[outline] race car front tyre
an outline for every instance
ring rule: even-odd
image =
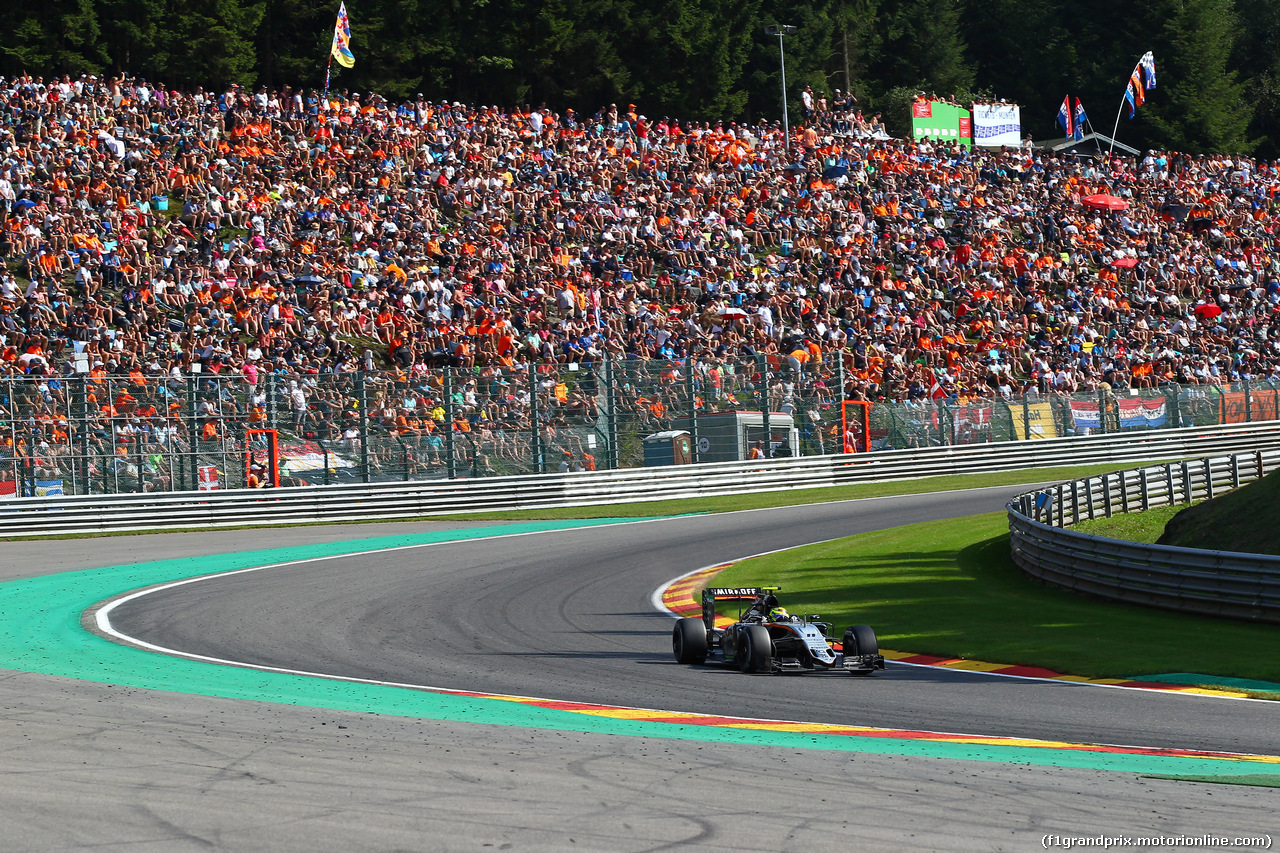
[[[748,625],[738,631],[737,661],[741,671],[745,673],[771,673],[773,669],[773,647],[772,640],[767,629],[760,625]]]
[[[681,664],[701,664],[705,662],[708,652],[708,645],[705,625],[701,619],[695,618],[683,618],[678,620],[673,630],[672,641],[673,653],[677,662]]]
[[[843,651],[845,656],[858,655],[878,655],[878,642],[873,629],[866,625],[854,625],[847,629],[843,638]],[[871,671],[851,670],[852,674],[859,675],[868,675]]]

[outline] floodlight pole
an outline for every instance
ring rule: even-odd
[[[785,71],[785,55],[783,41],[784,37],[795,33],[797,28],[789,25],[770,25],[765,27],[765,35],[777,35],[779,42],[782,95],[782,116],[784,132],[784,152],[789,159],[789,124],[787,98],[787,89]]]

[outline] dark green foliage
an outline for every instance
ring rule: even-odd
[[[1247,136],[1254,105],[1245,96],[1246,87],[1228,65],[1238,25],[1230,0],[1173,0],[1165,29],[1167,49],[1164,67],[1171,84],[1164,98],[1153,99],[1147,116],[1162,141],[1174,148],[1194,151],[1249,152],[1255,145]]]
[[[642,111],[690,120],[778,118],[781,108],[777,39],[764,35],[765,24],[790,24],[799,30],[785,40],[790,119],[800,121],[799,95],[807,84],[819,93],[847,87],[865,109],[879,109],[898,133],[906,126],[905,99],[920,90],[963,99],[976,91],[1022,103],[1024,129],[1038,138],[1054,136],[1056,108],[1066,93],[1082,98],[1098,131],[1110,133],[1128,74],[1144,50],[1156,52],[1161,84],[1133,121],[1121,117],[1120,139],[1139,147],[1167,146],[1192,151],[1251,151],[1270,157],[1280,155],[1280,4],[1273,0],[1157,0],[1137,6],[1104,0],[497,0],[350,0],[355,69],[333,68],[333,88],[509,105],[542,103],[589,113],[609,102],[636,102]],[[338,0],[11,0],[0,35],[0,74],[133,73],[173,85],[220,88],[230,83],[318,87],[322,85]]]

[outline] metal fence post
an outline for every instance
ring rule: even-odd
[[[764,453],[766,458],[772,458],[772,448],[770,423],[769,380],[767,357],[761,352],[757,357],[758,369],[761,377],[760,386],[760,401],[762,416],[762,424],[764,435]]]
[[[144,488],[145,457],[144,446],[144,436],[140,433],[134,435],[135,453],[135,462],[137,469],[137,492],[142,493],[146,491]]]
[[[1250,383],[1248,378],[1244,378],[1242,382],[1245,398],[1245,418],[1247,423],[1252,421],[1252,407]]]
[[[455,451],[454,416],[453,387],[453,366],[444,366],[443,371],[443,384],[445,417],[444,434],[447,472],[447,478],[452,480],[457,478]]]
[[[1167,490],[1166,501],[1166,505],[1173,506],[1176,502],[1174,487],[1173,472],[1173,467],[1172,463],[1166,463],[1165,470]]]
[[[618,429],[617,384],[614,372],[612,355],[606,353],[604,359],[606,394],[607,424],[606,443],[606,467],[611,470],[616,470],[619,466]]]
[[[1214,488],[1211,462],[1209,457],[1205,457],[1203,461],[1203,465],[1206,483],[1206,499],[1211,501],[1214,497]]]
[[[1175,429],[1181,427],[1180,396],[1181,386],[1175,384],[1170,390],[1166,391],[1166,408],[1170,415],[1170,428]]]
[[[1104,508],[1105,517],[1110,518],[1113,514],[1113,510],[1111,494],[1110,479],[1110,475],[1104,473],[1101,478],[1103,490]]]
[[[1065,527],[1065,506],[1063,498],[1064,487],[1061,483],[1056,486],[1056,494],[1054,504],[1054,509],[1056,509],[1057,522],[1056,526],[1060,528]]]
[[[1095,518],[1095,504],[1092,486],[1092,478],[1087,478],[1084,480],[1086,504],[1089,519],[1092,520]]]
[[[696,464],[700,462],[698,415],[696,401],[696,391],[693,373],[694,369],[694,358],[691,353],[686,355],[686,384],[688,400],[688,417],[690,425],[690,432],[692,461]]]
[[[190,451],[189,456],[189,481],[192,487],[199,488],[199,452],[200,430],[198,425],[196,396],[197,390],[197,381],[194,375],[188,374],[186,378],[187,412]]]
[[[1193,500],[1192,491],[1192,485],[1190,479],[1189,464],[1184,460],[1180,465],[1180,472],[1183,490],[1184,503],[1191,504]]]
[[[88,375],[81,375],[76,385],[78,393],[77,405],[80,428],[80,458],[79,463],[81,474],[80,480],[84,489],[84,494],[92,494],[90,479],[90,434],[88,396]]]
[[[360,453],[362,482],[368,484],[371,480],[369,458],[369,422],[367,392],[364,370],[359,370],[355,377],[360,426]]]
[[[1149,478],[1147,469],[1144,468],[1139,470],[1140,500],[1141,510],[1145,512],[1150,509]]]
[[[533,460],[535,473],[541,474],[545,472],[544,461],[544,452],[542,438],[538,393],[537,367],[536,363],[531,361],[528,367],[528,379],[531,405],[532,445]]]
[[[279,377],[274,373],[266,373],[267,421],[269,428],[278,430],[278,402],[277,397],[278,393],[278,389],[277,385]]]
[[[1256,468],[1257,474],[1257,479],[1262,479],[1265,475],[1265,471],[1263,454],[1261,450],[1256,450],[1255,453]]]
[[[1071,485],[1072,515],[1072,525],[1076,524],[1080,519],[1079,504],[1078,481],[1072,480]]]
[[[1127,470],[1123,470],[1119,472],[1120,478],[1120,491],[1122,508],[1122,512],[1126,514],[1130,512],[1130,505],[1129,503]]]
[[[1022,397],[1022,409],[1024,430],[1023,437],[1028,440],[1031,439],[1030,424],[1029,403],[1025,394]]]
[[[836,397],[837,403],[843,403],[845,396],[845,383],[846,379],[845,368],[845,351],[843,348],[837,351],[837,377],[839,385],[839,392]]]
[[[1239,454],[1232,454],[1231,459],[1232,488],[1239,488],[1240,484]]]

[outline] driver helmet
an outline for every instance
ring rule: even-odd
[[[790,620],[790,615],[784,607],[775,607],[769,611],[769,620],[776,622]]]

